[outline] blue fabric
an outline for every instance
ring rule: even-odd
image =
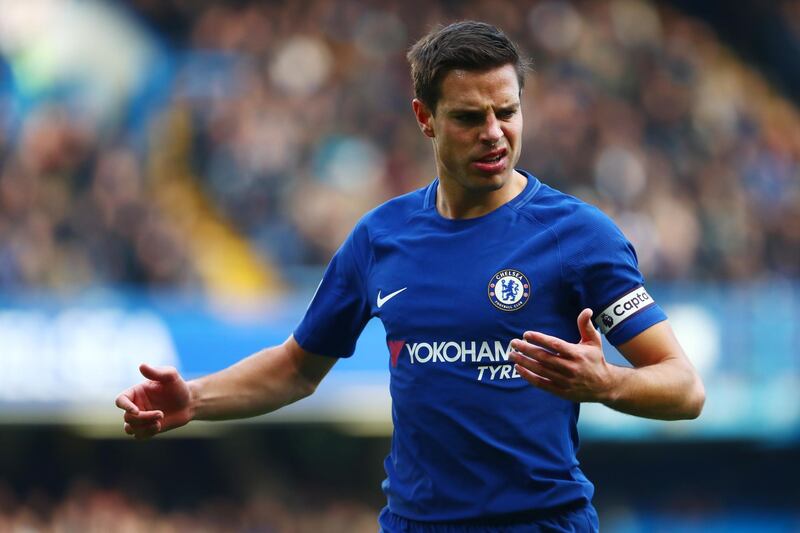
[[[591,502],[594,488],[579,469],[577,458],[579,405],[535,388],[519,377],[506,357],[510,341],[533,329],[576,343],[580,338],[575,319],[583,308],[591,307],[597,316],[611,301],[643,283],[632,247],[608,217],[595,208],[540,183],[527,172],[528,186],[511,202],[481,217],[465,220],[444,219],[434,207],[438,182],[379,206],[360,221],[331,262],[305,316],[293,335],[308,352],[338,357],[349,357],[366,322],[377,315],[386,329],[394,430],[391,452],[385,461],[387,477],[383,485],[391,511],[410,520],[449,521],[557,507],[578,501]],[[667,317],[657,305],[650,305],[610,331],[609,341],[618,345]]]
[[[595,533],[599,531],[599,521],[596,511],[592,505],[587,505],[581,508],[538,519],[511,524],[498,525],[476,524],[457,524],[422,522],[414,521],[406,519],[393,513],[386,507],[382,510],[379,516],[380,533]]]

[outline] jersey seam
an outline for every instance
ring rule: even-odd
[[[361,285],[361,289],[365,297],[364,301],[366,302],[370,311],[372,311],[368,303],[369,301],[369,296],[367,293],[367,272],[369,269],[369,265],[364,266],[360,263],[359,254],[353,253],[353,262],[356,267],[359,281]],[[369,228],[364,225],[364,229],[367,233],[367,240],[369,247],[369,256],[368,260],[370,263],[374,263],[374,250],[372,244],[372,240],[369,235]],[[355,234],[358,229],[358,226],[354,232],[353,239],[355,242]],[[354,241],[352,245],[356,245]]]
[[[371,272],[371,268],[376,262],[374,242],[379,238],[386,235],[392,235],[393,231],[389,229],[377,229],[373,232],[367,227],[369,250],[369,263],[367,270]],[[402,224],[405,225],[413,218],[419,214],[424,212],[427,209],[423,206],[422,208],[417,208],[411,212],[408,216],[404,218]],[[362,282],[365,293],[366,291],[368,274],[366,271],[362,276]]]
[[[370,241],[371,254],[373,254],[373,244],[376,239],[385,235],[391,235],[394,233],[393,229],[376,229],[374,233],[370,232],[370,236],[369,243]],[[402,225],[404,225],[411,221],[413,218],[421,214],[424,214],[428,208],[422,207],[423,208],[418,208],[413,211],[406,217],[402,221]]]
[[[555,239],[559,258],[559,268],[560,278],[559,282],[561,286],[559,290],[563,290],[566,285],[564,270],[564,265],[563,254],[561,250],[560,241],[558,234],[550,225],[546,224],[533,214],[521,210],[521,208],[516,206],[507,206],[511,209],[515,211],[520,215],[526,218],[531,219],[543,227],[553,235]],[[527,205],[534,200],[536,194],[524,204]]]

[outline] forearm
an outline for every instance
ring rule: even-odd
[[[611,366],[614,384],[610,389],[608,398],[602,401],[605,405],[621,412],[641,417],[665,420],[692,419],[699,416],[705,400],[705,393],[703,385],[696,372],[685,360],[675,358],[665,360],[653,365],[634,368]]]
[[[221,371],[189,382],[191,400],[192,420],[220,420],[250,417],[270,412],[310,395],[316,387],[316,383],[310,381],[300,373],[285,344],[260,351]]]

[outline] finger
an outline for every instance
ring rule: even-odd
[[[127,426],[125,431],[129,434],[133,435],[135,439],[140,440],[149,438],[155,435],[160,432],[161,428],[161,423],[155,423],[147,426],[138,427],[134,426],[130,426],[130,431]]]
[[[511,353],[511,360],[519,366],[523,367],[537,375],[546,379],[560,388],[569,389],[569,382],[567,377],[558,371],[548,368],[538,361],[519,353]]]
[[[571,377],[575,374],[573,370],[569,365],[569,361],[565,358],[527,342],[515,338],[511,343],[512,348],[527,358],[533,359],[537,361],[542,365],[550,369],[558,372],[567,377]]]
[[[555,354],[568,357],[573,355],[575,351],[576,345],[567,342],[557,337],[551,336],[540,332],[532,331],[528,331],[524,333],[523,338],[529,342],[550,351]]]
[[[588,343],[598,345],[598,346],[602,344],[602,340],[598,331],[595,327],[591,319],[593,315],[593,311],[589,308],[585,308],[579,315],[577,321],[578,327],[581,334],[581,343]]]
[[[176,369],[170,366],[162,367],[153,367],[147,364],[143,363],[139,368],[142,375],[151,380],[166,383],[172,382],[177,380],[179,375]]]
[[[123,418],[125,422],[135,425],[139,425],[150,424],[157,421],[162,421],[164,417],[163,412],[157,410],[155,411],[142,411],[137,414],[126,412]]]
[[[540,376],[524,367],[518,364],[514,366],[518,374],[529,383],[541,389],[556,395],[563,397],[565,391],[561,388],[556,386],[549,380]]]
[[[139,408],[136,406],[128,395],[130,391],[126,391],[117,396],[115,401],[115,405],[119,408],[131,413],[135,414],[139,413]]]

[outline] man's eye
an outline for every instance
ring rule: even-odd
[[[482,115],[469,113],[467,114],[460,114],[456,116],[457,120],[464,123],[476,123],[482,121]]]
[[[498,118],[505,120],[512,118],[516,113],[516,111],[514,110],[504,110],[502,111],[501,111],[497,114]]]

